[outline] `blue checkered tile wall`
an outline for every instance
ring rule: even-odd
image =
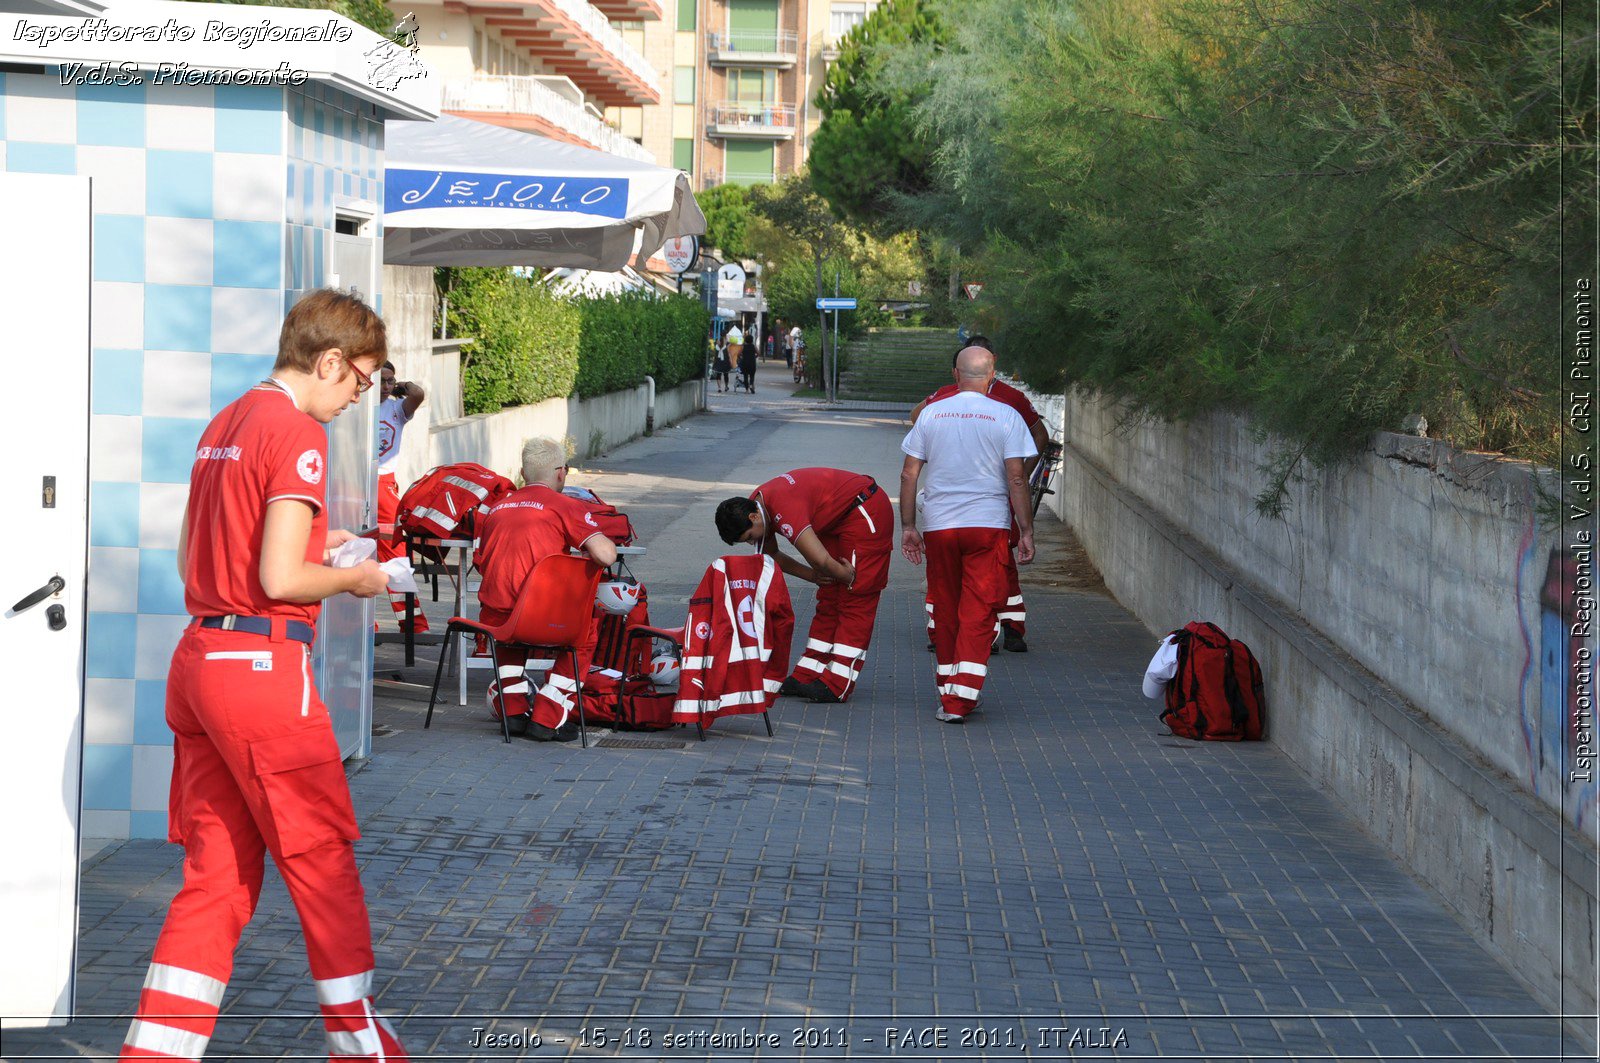
[[[209,418],[270,371],[283,314],[303,294],[325,284],[336,206],[342,199],[381,203],[381,120],[336,90],[315,84],[302,87],[62,86],[52,73],[0,73],[0,170],[89,175],[93,216],[90,566],[84,773],[84,830],[91,836],[164,837],[171,739],[163,713],[169,655],[186,620],[175,550],[194,446]]]

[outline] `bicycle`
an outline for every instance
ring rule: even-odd
[[[1055,493],[1052,483],[1061,463],[1063,451],[1062,443],[1050,438],[1046,443],[1041,455],[1030,476],[1029,485],[1032,509],[1032,513],[1035,517],[1044,497]]]

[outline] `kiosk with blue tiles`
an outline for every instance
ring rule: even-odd
[[[164,682],[170,653],[186,620],[175,552],[196,440],[210,417],[271,369],[283,314],[302,294],[326,285],[354,289],[379,308],[383,121],[437,117],[437,83],[406,49],[329,12],[142,0],[29,0],[27,15],[0,14],[0,316],[15,380],[29,382],[28,409],[0,421],[8,499],[31,508],[4,533],[10,556],[29,560],[0,582],[8,606],[55,578],[62,586],[25,609],[5,612],[0,663],[15,685],[11,716],[37,722],[45,745],[23,754],[14,734],[1,772],[8,809],[51,793],[40,838],[5,835],[3,866],[22,845],[76,867],[76,841],[61,842],[77,824],[77,743],[81,742],[82,835],[101,838],[164,837],[172,745],[164,720]],[[347,754],[364,754],[370,728],[371,605],[345,596],[327,608],[315,657],[321,687]],[[329,509],[333,526],[370,526],[375,497],[373,402],[330,428]]]

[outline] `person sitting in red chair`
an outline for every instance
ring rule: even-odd
[[[617,557],[615,543],[599,531],[595,519],[583,503],[562,493],[568,471],[564,446],[556,440],[537,436],[524,442],[521,467],[526,485],[493,505],[483,522],[474,560],[483,580],[479,591],[480,621],[495,626],[507,621],[520,591],[536,564],[546,556],[568,550],[581,551],[601,567],[612,565]],[[528,648],[496,644],[495,660],[500,692],[513,733],[525,733],[536,741],[570,741],[577,737],[577,722],[571,718],[579,678],[587,672],[597,633],[592,625],[584,644],[578,647],[578,671],[569,675],[570,661],[560,657],[530,706],[529,686],[524,673]]]

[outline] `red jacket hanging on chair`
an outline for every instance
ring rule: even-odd
[[[722,556],[710,565],[690,599],[679,685],[679,696],[673,711],[673,722],[710,724],[718,716],[768,711],[788,670],[795,617],[783,575],[772,558],[762,553]]]

